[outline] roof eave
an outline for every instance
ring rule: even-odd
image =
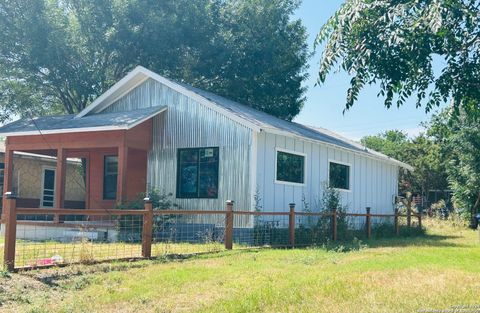
[[[64,133],[87,132],[107,131],[120,130],[125,130],[129,128],[126,124],[121,126],[108,126],[94,127],[72,128],[63,129],[47,130],[42,130],[44,131],[38,130],[29,131],[15,132],[10,132],[0,133],[0,136],[4,137],[15,136],[23,136],[38,135],[57,134]]]
[[[187,89],[179,84],[147,69],[141,66],[138,66],[128,74],[83,110],[77,114],[76,118],[80,118],[97,109],[101,111],[149,78],[154,80],[198,102],[219,113],[224,115],[234,121],[252,130],[258,132],[261,130],[260,126],[243,117],[237,115],[224,108],[221,107],[214,102],[207,98]],[[129,86],[116,96],[112,96],[124,86]]]
[[[385,158],[373,155],[366,152],[358,151],[354,151],[354,150],[331,143],[326,142],[319,140],[317,140],[300,135],[292,133],[293,132],[284,131],[273,128],[265,127],[261,130],[272,134],[276,134],[299,139],[315,143],[317,143],[333,147],[339,149],[362,155],[378,160],[390,163],[406,169],[412,171],[415,169],[410,165],[389,157]]]

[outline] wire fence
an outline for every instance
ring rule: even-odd
[[[414,229],[421,229],[421,215],[404,215],[397,213],[388,215],[370,214],[368,207],[365,215],[332,211],[326,212],[295,212],[295,206],[291,203],[289,212],[262,212],[233,210],[233,202],[228,202],[225,210],[211,211],[163,210],[154,209],[151,202],[146,202],[143,210],[100,210],[25,208],[16,208],[15,199],[8,199],[0,236],[0,252],[4,259],[0,263],[4,270],[25,269],[77,263],[92,263],[101,261],[187,255],[216,252],[231,249],[237,249],[267,247],[296,247],[319,246],[338,241],[349,241],[355,238],[370,238],[377,239],[410,233]],[[53,216],[61,217],[54,220]]]

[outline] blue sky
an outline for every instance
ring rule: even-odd
[[[310,61],[309,79],[306,83],[307,88],[307,101],[302,111],[294,120],[299,123],[323,127],[353,139],[358,140],[365,135],[376,134],[389,129],[400,129],[413,136],[417,135],[422,129],[419,125],[422,121],[426,121],[431,114],[426,114],[423,108],[416,109],[413,99],[407,102],[403,107],[386,109],[383,105],[383,98],[377,98],[378,89],[373,86],[365,88],[353,108],[343,114],[343,110],[349,81],[348,75],[344,73],[331,74],[323,86],[315,86],[320,56],[318,52]],[[303,21],[309,34],[308,43],[313,50],[313,42],[318,31],[323,24],[339,7],[343,1],[337,0],[305,0],[295,15]]]

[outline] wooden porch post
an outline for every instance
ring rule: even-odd
[[[66,176],[65,172],[66,168],[66,158],[65,151],[63,148],[57,149],[57,161],[55,175],[55,191],[54,208],[64,208],[64,202],[65,182]],[[54,215],[54,222],[59,222],[59,215]]]
[[[16,200],[15,195],[11,192],[7,192],[3,195],[4,199],[3,204],[4,204],[3,208],[5,212],[5,233],[4,256],[4,264],[8,271],[13,271],[15,266],[15,261],[16,229],[17,225],[16,218],[17,220],[16,207]]]
[[[7,138],[6,144],[6,148],[4,162],[4,187],[3,189],[4,193],[13,191],[13,157],[14,151],[8,148],[8,140]],[[4,194],[3,197],[3,201],[2,205],[3,209],[2,216],[2,220],[3,220],[5,213],[7,200]]]
[[[126,145],[122,145],[118,147],[118,165],[117,188],[117,202],[121,203],[122,201],[126,200],[126,186],[128,155],[128,148]]]

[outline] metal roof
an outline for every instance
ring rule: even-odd
[[[31,119],[27,118],[21,119],[6,125],[0,128],[0,135],[4,136],[13,135],[41,134],[87,131],[116,130],[129,129],[166,110],[166,106],[155,107],[127,112],[101,113],[85,116],[81,118],[75,118],[75,115],[47,116],[43,116]]]
[[[324,143],[370,156],[377,159],[382,159],[389,162],[408,169],[413,170],[412,166],[387,156],[374,150],[369,149],[357,142],[353,141],[326,129],[318,127],[308,126],[301,124],[280,119],[276,117],[266,113],[206,91],[184,84],[179,83],[182,87],[187,89],[230,111],[231,113],[256,125],[264,131],[286,135],[289,134],[300,138],[307,139]]]
[[[76,115],[40,117],[33,121],[28,119],[18,121],[0,128],[0,136],[12,135],[38,133],[37,127],[44,133],[50,132],[55,133],[71,131],[89,131],[109,129],[126,129],[132,124],[138,124],[139,120],[143,121],[163,111],[166,107],[156,107],[125,112],[111,113],[105,113],[101,112],[118,98],[142,83],[149,78],[153,79],[225,115],[232,119],[245,125],[255,131],[264,131],[322,143],[351,151],[389,162],[413,171],[412,166],[365,147],[358,143],[322,128],[308,126],[293,122],[286,121],[250,107],[209,92],[184,84],[170,80],[143,67],[138,66],[103,94],[96,99],[92,104]]]

